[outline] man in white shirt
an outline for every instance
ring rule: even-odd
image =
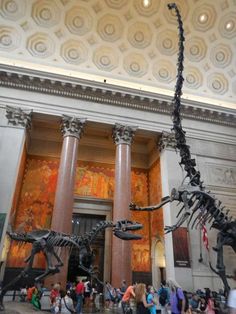
[[[231,290],[229,294],[228,301],[227,303],[229,308],[229,313],[232,314],[236,314],[236,288],[232,290]],[[234,271],[234,279],[236,282],[236,268]]]

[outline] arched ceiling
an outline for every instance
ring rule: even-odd
[[[142,0],[0,0],[0,63],[5,64],[70,76],[95,81],[159,93],[165,95],[172,95],[175,83],[178,42],[177,23],[174,14],[167,9],[168,0],[151,0],[150,5],[145,7]],[[236,0],[175,0],[182,14],[185,32],[185,69],[184,98],[236,109]]]

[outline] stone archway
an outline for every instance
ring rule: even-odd
[[[166,277],[165,258],[165,253],[164,240],[162,237],[158,236],[155,238],[153,238],[152,243],[151,253],[152,267],[152,284],[155,288],[159,288],[162,280],[167,278]]]

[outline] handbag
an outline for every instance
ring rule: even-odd
[[[67,306],[65,299],[64,297],[63,300],[66,308],[70,313],[74,314],[77,312],[72,310]]]

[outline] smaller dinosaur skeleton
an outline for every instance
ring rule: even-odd
[[[205,223],[211,223],[211,228],[215,228],[219,231],[217,237],[217,245],[214,249],[217,253],[217,259],[216,270],[210,265],[211,269],[222,279],[225,289],[227,295],[230,289],[227,278],[233,276],[227,276],[226,274],[223,256],[223,246],[230,246],[236,254],[236,220],[229,216],[229,210],[225,210],[225,208],[222,204],[211,192],[206,190],[201,179],[200,172],[195,169],[196,163],[191,156],[190,148],[186,143],[185,132],[182,127],[180,114],[182,89],[184,79],[182,73],[184,68],[183,64],[184,56],[184,34],[183,25],[179,11],[175,3],[168,4],[168,9],[174,9],[178,20],[179,36],[179,49],[177,67],[178,72],[173,101],[173,110],[172,114],[173,130],[176,141],[176,147],[179,151],[181,159],[180,165],[183,165],[186,175],[182,183],[178,189],[173,188],[170,196],[163,197],[159,205],[144,207],[139,207],[132,203],[130,205],[130,210],[147,211],[157,210],[169,202],[178,201],[182,206],[179,211],[177,217],[178,219],[175,225],[165,227],[166,233],[174,231],[182,225],[186,220],[188,227],[194,217],[191,227],[194,228],[202,227]]]
[[[42,251],[46,259],[46,269],[44,273],[36,278],[34,282],[38,282],[47,276],[60,272],[60,268],[64,265],[59,254],[56,250],[62,248],[78,248],[80,260],[78,261],[79,267],[98,280],[95,269],[92,264],[94,260],[94,253],[91,247],[92,243],[100,232],[107,228],[112,228],[113,235],[123,240],[136,240],[141,239],[140,235],[128,232],[141,229],[142,225],[138,223],[127,220],[122,220],[115,223],[111,221],[101,221],[88,233],[87,233],[82,236],[70,235],[49,230],[36,230],[26,233],[6,232],[11,239],[21,243],[32,243],[32,249],[30,255],[24,260],[27,264],[20,274],[5,286],[2,289],[0,297],[0,310],[3,309],[3,298],[9,287],[14,284],[23,277],[27,277],[32,267],[35,255]],[[56,264],[52,263],[56,259]]]

